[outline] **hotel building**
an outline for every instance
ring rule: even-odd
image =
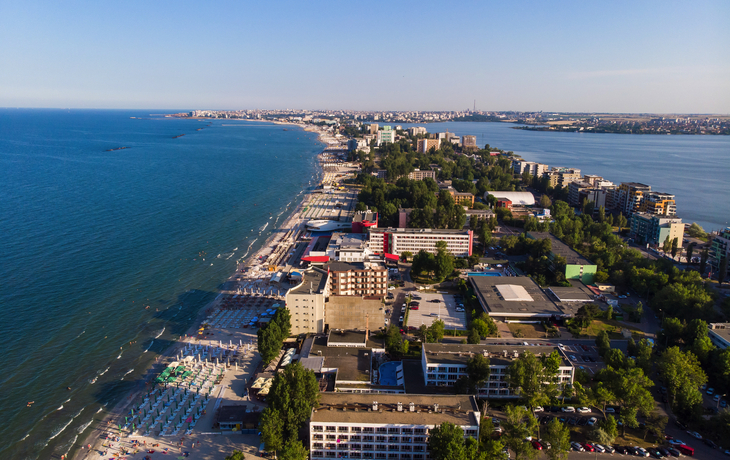
[[[473,230],[443,229],[384,228],[369,228],[369,240],[370,250],[375,253],[393,254],[398,255],[406,251],[416,254],[422,249],[433,254],[437,253],[436,243],[445,240],[447,251],[457,257],[467,257],[472,254]]]
[[[312,412],[309,422],[310,450],[312,459],[332,459],[337,458],[399,460],[426,460],[430,458],[428,451],[428,437],[431,430],[445,422],[453,423],[462,429],[465,437],[479,438],[481,414],[475,396],[459,395],[405,395],[341,393],[322,393],[317,407]]]

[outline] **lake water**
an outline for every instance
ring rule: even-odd
[[[401,124],[405,126],[424,126],[430,132],[443,132],[447,130],[458,135],[477,135],[477,145],[483,148],[485,144],[518,154],[528,161],[535,161],[553,166],[576,167],[584,174],[599,175],[617,184],[624,182],[638,182],[650,185],[655,190],[676,195],[678,216],[683,218],[685,222],[697,222],[707,230],[716,230],[730,225],[730,136],[693,136],[601,134],[546,132],[512,129],[513,124],[497,123],[446,122],[423,124]]]

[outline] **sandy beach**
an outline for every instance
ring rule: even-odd
[[[305,192],[293,212],[268,238],[258,251],[239,264],[234,274],[230,276],[215,299],[200,309],[196,319],[188,331],[155,360],[129,395],[118,403],[101,422],[97,424],[73,455],[73,459],[144,459],[169,458],[222,459],[236,450],[242,450],[248,458],[256,458],[259,442],[257,434],[243,434],[214,430],[216,411],[224,399],[229,404],[248,406],[249,411],[261,411],[264,406],[245,391],[261,363],[256,344],[256,330],[244,327],[254,314],[263,314],[266,310],[283,304],[286,289],[271,287],[268,282],[272,275],[268,265],[280,266],[285,263],[306,222],[301,213],[312,199],[312,194]],[[189,372],[182,387],[155,385],[155,378],[171,366]],[[320,133],[320,140],[329,147],[339,141],[315,129],[306,129]],[[204,335],[198,335],[200,327],[206,324]],[[246,299],[245,309],[240,307],[240,299]]]

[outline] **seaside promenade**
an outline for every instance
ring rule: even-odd
[[[170,458],[221,459],[237,450],[244,452],[247,458],[256,458],[260,438],[255,434],[242,434],[215,429],[216,413],[222,405],[245,406],[248,412],[261,412],[266,405],[252,397],[248,389],[261,363],[256,344],[257,340],[256,329],[247,327],[252,315],[261,315],[267,310],[284,306],[284,296],[289,286],[285,283],[273,285],[271,267],[292,268],[288,264],[300,237],[306,232],[305,225],[308,220],[316,218],[322,219],[351,220],[356,193],[338,190],[330,194],[305,193],[301,202],[285,222],[275,229],[258,251],[241,262],[236,271],[223,285],[220,293],[214,301],[202,308],[194,324],[181,339],[160,356],[144,377],[146,384],[121,401],[81,444],[83,448],[75,452],[74,459],[143,459]],[[333,183],[350,174],[332,163],[325,151],[320,156],[320,165],[323,169],[322,183]],[[169,369],[182,368],[194,375],[180,374],[182,381],[153,390],[155,379]],[[320,134],[320,139],[331,148],[338,146],[338,141]],[[235,304],[234,297],[251,303]]]

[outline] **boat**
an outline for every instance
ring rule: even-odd
[[[307,230],[312,231],[317,231],[322,232],[327,231],[331,231],[351,228],[351,222],[344,222],[329,220],[310,220],[306,225]]]

